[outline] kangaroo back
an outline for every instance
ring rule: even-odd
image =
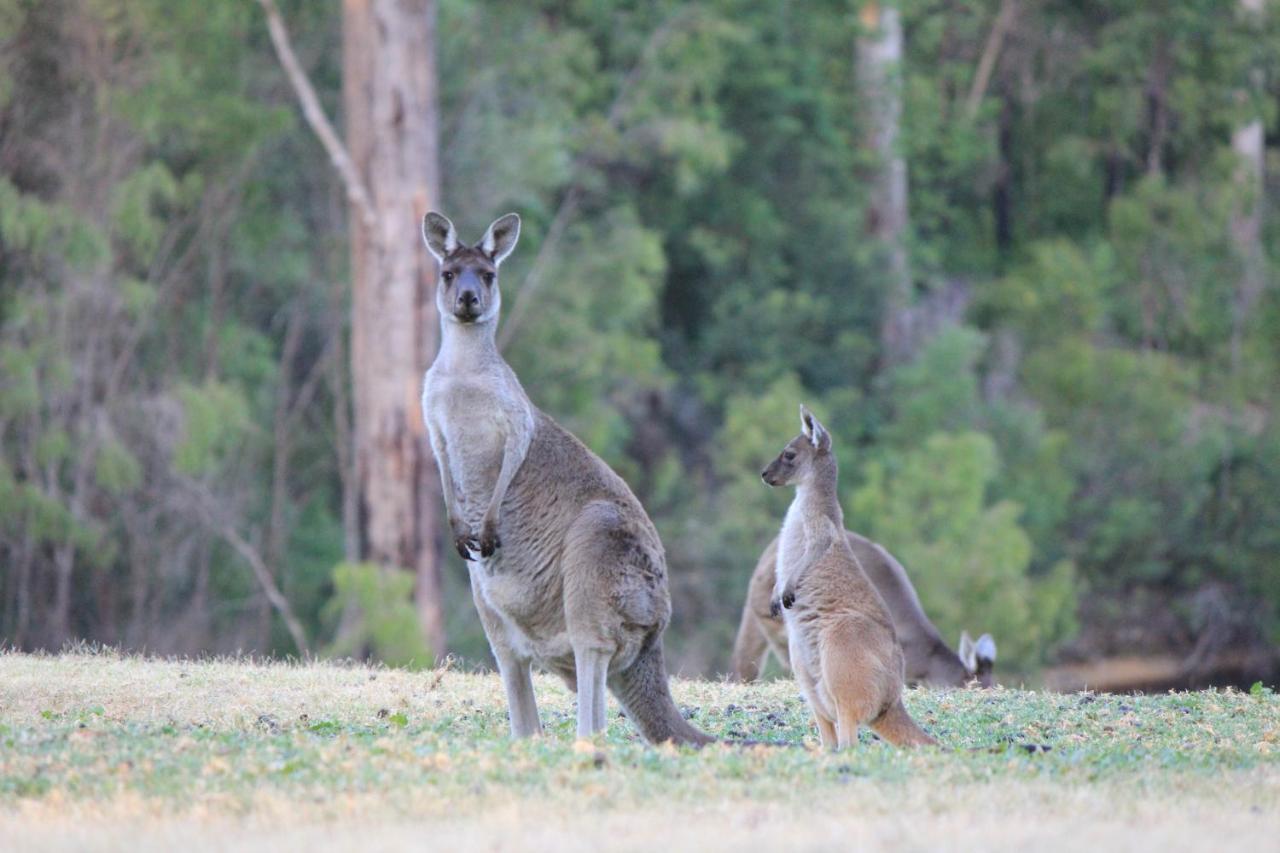
[[[655,633],[649,636],[633,663],[626,669],[610,677],[610,687],[630,719],[648,741],[655,743],[669,742],[699,746],[713,742],[714,738],[696,729],[683,718],[670,693],[667,674],[665,668],[661,634]]]

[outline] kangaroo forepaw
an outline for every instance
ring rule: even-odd
[[[496,522],[486,520],[482,527],[481,532],[477,541],[477,546],[481,556],[486,558],[492,556],[501,545],[501,541],[498,535]]]
[[[770,601],[770,616],[775,619],[781,616],[782,607],[781,598],[772,598]]]
[[[474,561],[473,551],[479,550],[479,541],[475,536],[468,534],[462,534],[454,536],[454,544],[457,551],[462,558],[467,561]]]
[[[789,609],[794,605],[796,596],[794,590],[784,590],[781,597],[780,602],[783,609]]]
[[[461,557],[467,561],[473,560],[472,552],[479,549],[479,540],[467,528],[465,524],[450,518],[449,522],[453,537],[454,546]]]

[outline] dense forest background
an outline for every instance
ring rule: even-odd
[[[508,209],[523,215],[522,243],[504,269],[503,349],[533,399],[622,472],[656,521],[668,550],[675,614],[666,645],[677,672],[723,672],[748,577],[790,497],[762,487],[757,472],[797,430],[797,403],[809,404],[836,434],[848,523],[900,556],[936,624],[953,643],[962,628],[996,635],[1002,676],[1032,675],[1048,664],[1132,656],[1169,656],[1188,682],[1276,677],[1280,619],[1280,298],[1276,272],[1280,187],[1280,4],[1249,0],[1005,0],[594,2],[403,2],[433,17],[423,55],[386,57],[435,74],[434,207],[450,214],[467,240]],[[352,197],[303,113],[265,24],[268,4],[240,0],[0,0],[0,645],[53,649],[77,638],[156,653],[362,654],[421,666],[447,650],[476,665],[489,661],[461,562],[438,536],[422,545],[441,588],[368,558],[354,451],[363,381],[352,357]],[[340,130],[355,49],[340,3],[277,0],[300,68]],[[391,223],[391,242],[422,255],[416,218]],[[444,614],[434,634],[419,627],[426,611]]]

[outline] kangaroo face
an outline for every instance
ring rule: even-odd
[[[798,484],[807,480],[814,469],[816,460],[831,453],[831,438],[825,427],[801,404],[802,432],[788,443],[780,454],[761,474],[763,481],[773,487]]]
[[[458,249],[442,261],[436,296],[437,308],[442,316],[448,316],[460,323],[471,323],[497,315],[501,305],[501,293],[498,284],[497,265],[479,249],[462,247]]]
[[[782,451],[766,468],[761,475],[762,479],[767,485],[775,487],[791,485],[801,482],[807,475],[812,467],[813,458],[816,454],[816,450],[808,440],[802,436],[797,436],[786,445]]]
[[[436,305],[440,316],[459,324],[470,324],[495,320],[501,308],[501,296],[498,284],[498,270],[501,263],[514,249],[519,236],[521,218],[513,213],[501,217],[490,225],[481,241],[473,246],[460,244],[453,223],[441,214],[430,212],[423,220],[423,237],[428,249],[441,265],[436,297]]]

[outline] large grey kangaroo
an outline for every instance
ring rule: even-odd
[[[441,348],[424,381],[423,412],[441,476],[442,489],[455,547],[468,564],[473,597],[505,687],[513,736],[525,738],[541,731],[531,677],[532,663],[559,675],[577,694],[577,734],[585,737],[606,728],[606,684],[646,740],[700,745],[714,740],[686,722],[670,696],[661,637],[671,615],[664,551],[653,524],[625,482],[582,443],[533,405],[494,342],[500,311],[499,266],[516,246],[521,220],[513,212],[493,222],[478,245],[463,245],[448,218],[432,211],[423,220],[423,238],[441,268],[435,297],[442,328]]]

